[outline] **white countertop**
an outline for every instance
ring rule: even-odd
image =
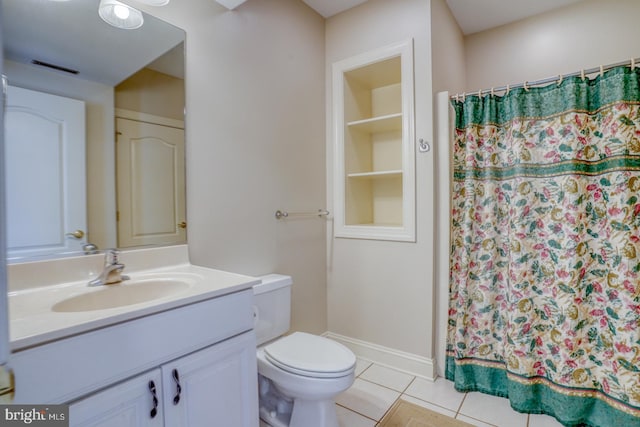
[[[164,266],[155,268],[147,255],[158,253],[139,250],[134,255],[129,257],[133,264],[131,270],[127,267],[123,273],[130,276],[131,283],[144,279],[173,278],[189,284],[177,292],[170,295],[139,303],[111,308],[83,311],[65,312],[55,311],[54,307],[57,303],[82,294],[105,291],[105,287],[118,285],[88,286],[86,279],[64,282],[64,277],[58,277],[51,273],[51,263],[45,264],[32,263],[9,272],[10,281],[9,304],[10,333],[11,349],[15,351],[136,318],[251,288],[255,284],[259,283],[260,279],[252,277],[193,265],[185,261],[185,257],[178,257],[179,264],[166,265],[166,257],[161,260]],[[32,271],[40,269],[40,283],[54,276],[58,282],[43,286],[24,285],[28,280],[19,280],[29,272],[35,277],[39,276]],[[66,269],[58,263],[65,263],[65,259],[55,262],[55,269],[62,271]],[[121,261],[127,266],[127,252],[122,252]],[[73,263],[83,262],[76,260],[66,261],[66,268]],[[144,262],[137,262],[136,256],[144,258]],[[11,278],[16,282],[16,286],[11,286]],[[152,268],[139,269],[139,265]],[[170,250],[176,251],[175,247]]]

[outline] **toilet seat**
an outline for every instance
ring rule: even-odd
[[[264,353],[267,360],[279,368],[291,373],[304,376],[318,378],[336,378],[348,375],[353,371],[356,360],[354,354],[347,348],[341,344],[326,338],[301,332],[296,332],[264,347]]]

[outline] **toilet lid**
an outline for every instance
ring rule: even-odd
[[[296,332],[264,347],[264,354],[269,361],[283,370],[296,374],[319,378],[338,377],[348,375],[355,365],[356,361],[355,355],[346,347],[336,342],[326,338],[301,332]]]

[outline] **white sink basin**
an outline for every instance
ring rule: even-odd
[[[104,266],[104,256],[100,254],[40,261],[11,264],[7,268],[10,285],[8,295],[10,323],[11,351],[18,351],[131,320],[148,316],[238,292],[244,291],[260,281],[255,278],[194,265],[188,262],[187,245],[172,246],[126,250],[121,255],[120,260],[126,267],[124,273],[132,278],[118,285],[88,286],[88,282],[96,277]]]
[[[52,310],[55,312],[81,312],[107,309],[132,305],[172,296],[180,293],[186,290],[191,286],[188,282],[169,278],[154,278],[152,279],[130,280],[124,281],[118,284],[104,285],[98,290],[93,292],[85,293],[65,299],[53,305]]]

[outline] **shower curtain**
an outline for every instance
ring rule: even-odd
[[[448,325],[446,375],[459,391],[479,391],[509,398],[512,408],[522,412],[551,414],[566,426],[640,426],[640,70],[618,66],[591,80],[575,77],[544,87],[512,90],[503,96],[467,96],[463,101],[452,101],[455,117],[449,321]]]

